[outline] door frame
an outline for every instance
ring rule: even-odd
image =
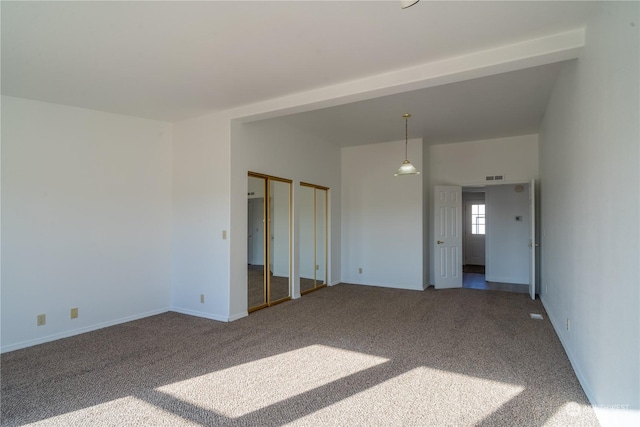
[[[429,212],[430,216],[429,221],[430,228],[429,246],[434,249],[431,254],[429,263],[430,267],[431,285],[435,287],[436,269],[436,221],[435,208],[433,207]],[[530,188],[537,200],[538,191],[536,184],[536,179],[529,181],[520,181],[484,182],[480,183],[450,184],[461,187],[485,187],[501,185],[508,185],[529,184]],[[538,293],[539,271],[539,263],[540,251],[537,245],[534,255],[530,258],[536,262],[530,263],[530,269],[533,269],[535,276],[533,285],[536,293]],[[533,234],[535,238],[534,246],[540,241],[539,234],[539,209],[537,205],[533,207],[531,221],[534,227]],[[442,185],[432,184],[430,188],[433,194],[432,199],[435,205],[435,188]],[[462,268],[464,258],[460,257],[460,268]],[[488,233],[485,237],[485,248],[488,235]],[[485,195],[485,205],[487,203]]]
[[[486,192],[485,187],[482,187],[482,191],[471,192],[469,191],[465,191],[465,189],[470,187],[462,187],[463,189],[462,193],[463,207],[463,220],[462,225],[463,239],[462,243],[463,259],[463,265],[468,264],[467,253],[468,245],[467,240],[467,236],[469,232],[469,224],[467,220],[468,209],[469,205],[474,204],[479,204],[473,202],[482,202],[485,206],[486,210]],[[465,194],[475,194],[481,194],[484,196],[481,198],[465,198]],[[484,246],[485,260],[482,265],[486,265],[486,232],[485,230],[484,241]]]
[[[278,304],[292,299],[293,283],[293,279],[292,275],[293,267],[292,247],[293,241],[293,181],[289,179],[249,171],[247,177],[253,177],[263,179],[265,187],[264,192],[264,205],[263,203],[265,227],[264,228],[264,266],[263,281],[265,300],[263,304],[252,307],[248,307],[248,313]],[[270,248],[271,238],[271,190],[270,185],[271,181],[285,182],[289,184],[289,208],[288,210],[289,220],[289,294],[287,297],[271,301],[271,276],[270,272],[271,258],[271,252]]]

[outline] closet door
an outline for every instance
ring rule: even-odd
[[[267,178],[262,176],[255,176],[250,174],[248,178],[248,237],[247,254],[248,276],[248,309],[251,311],[267,306],[267,283],[265,273],[266,255],[265,235],[266,237],[266,210]]]
[[[328,211],[328,188],[306,183],[301,183],[299,208],[300,238],[299,244],[300,258],[300,291],[302,295],[327,285],[327,277]]]
[[[315,188],[316,234],[316,241],[315,248],[316,266],[315,271],[316,287],[327,286],[327,255],[328,251],[327,247],[328,237],[327,219],[328,217],[328,193],[327,189]]]
[[[267,175],[249,172],[248,181],[248,201],[247,208],[248,238],[247,242],[248,288],[248,311],[250,312],[291,299],[291,187],[292,181]]]
[[[316,271],[315,267],[316,263],[315,256],[316,237],[315,220],[315,188],[305,185],[300,186],[298,209],[299,209],[299,245],[300,267],[300,292],[303,294],[315,288],[315,283]]]
[[[291,269],[291,181],[269,177],[269,214],[268,223],[270,244],[268,253],[269,267],[268,278],[268,304],[273,304],[291,298],[290,280]]]

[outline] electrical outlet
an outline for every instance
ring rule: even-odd
[[[46,314],[41,314],[37,315],[37,326],[42,326],[46,324]]]
[[[227,239],[227,232],[228,231],[224,230],[222,232],[222,239],[225,240]]]
[[[568,317],[566,320],[566,327],[567,331],[570,331],[570,320]]]
[[[361,274],[363,273],[363,269],[361,267],[358,269],[358,273]]]
[[[200,303],[204,303],[205,301],[205,296],[206,295],[202,294],[200,296]]]
[[[319,270],[319,265],[316,265],[316,270]]]
[[[71,319],[75,319],[78,318],[79,313],[78,312],[78,308],[72,308],[70,311],[70,317]]]

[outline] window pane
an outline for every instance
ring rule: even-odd
[[[471,234],[485,234],[485,204],[472,204],[471,221]]]

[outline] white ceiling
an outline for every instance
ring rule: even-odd
[[[404,93],[313,111],[291,115],[278,119],[290,125],[317,135],[343,147],[405,139],[404,113],[412,113],[409,123],[409,138],[422,137],[425,143],[432,144],[479,140],[537,133],[545,111],[557,75],[564,63],[556,63],[547,65]]]
[[[424,1],[403,11],[395,1],[245,2],[1,2],[2,94],[166,121],[174,121],[439,60],[583,27],[594,5],[590,2],[440,2]],[[356,103],[284,118],[288,123],[316,132],[328,139],[346,145],[404,139],[402,113],[412,112],[411,135],[441,142],[488,138],[502,135],[536,132],[559,67],[551,65]]]

